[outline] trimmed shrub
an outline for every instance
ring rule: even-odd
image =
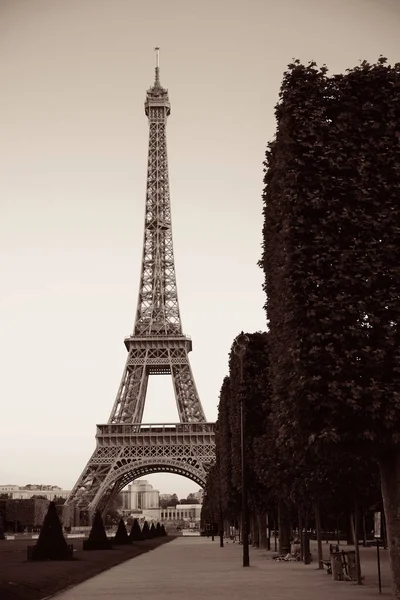
[[[112,543],[107,537],[102,518],[100,512],[96,511],[93,522],[91,532],[90,530],[89,538],[83,542],[83,550],[95,550],[112,549]]]
[[[150,529],[150,537],[153,538],[157,537],[157,534],[156,529],[154,523],[152,523]]]
[[[141,528],[139,523],[137,519],[134,519],[129,536],[131,542],[136,541],[141,541],[144,539],[143,537]]]
[[[149,539],[151,537],[149,525],[148,525],[147,521],[145,521],[142,530],[142,535],[144,540]]]
[[[131,541],[127,532],[125,524],[123,519],[121,518],[118,526],[117,531],[113,540],[113,544],[116,545],[127,545],[131,543]]]
[[[68,544],[65,539],[62,531],[62,527],[57,512],[56,507],[54,502],[50,502],[49,507],[40,531],[39,537],[35,546],[29,546],[27,549],[27,558],[31,561],[58,560],[70,560],[73,556],[73,546]]]

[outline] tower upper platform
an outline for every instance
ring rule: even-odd
[[[167,117],[170,113],[170,104],[168,94],[168,90],[162,87],[160,81],[159,54],[159,48],[155,48],[156,54],[155,78],[154,85],[147,90],[146,100],[144,104],[145,108],[145,112],[148,117],[151,118],[150,107],[156,107],[165,108]]]

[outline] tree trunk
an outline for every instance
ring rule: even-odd
[[[362,516],[363,538],[363,547],[366,547],[367,543],[367,539],[366,522],[366,515],[365,511],[363,511]]]
[[[300,544],[300,560],[303,561],[304,557],[304,546],[303,527],[303,520],[300,507],[299,509],[298,507],[298,528]]]
[[[259,529],[258,518],[258,514],[254,513],[253,514],[251,519],[252,523],[252,535],[251,539],[252,543],[252,546],[258,548],[259,546]]]
[[[278,549],[277,542],[277,536],[276,519],[274,515],[274,550],[276,553]]]
[[[337,517],[336,522],[336,530],[337,544],[340,545],[340,524],[339,517]]]
[[[303,563],[308,565],[311,561],[310,550],[310,543],[308,531],[309,525],[308,521],[309,517],[307,509],[306,509],[304,517],[303,528],[302,539],[303,537]]]
[[[317,500],[315,503],[315,514],[316,528],[317,538],[318,560],[318,568],[323,570],[324,566],[323,564],[322,541],[321,526],[319,501]]]
[[[266,519],[266,514],[261,512],[258,516],[259,541],[259,547],[265,549],[267,548],[267,533],[266,528],[267,530]]]
[[[345,515],[346,523],[346,539],[347,545],[354,545],[354,537],[352,521],[352,517],[350,513],[349,513]]]
[[[357,583],[362,586],[362,579],[361,570],[360,557],[359,548],[358,522],[359,518],[358,511],[356,505],[354,514],[355,515],[351,514],[351,521],[354,540],[357,577]]]
[[[384,508],[383,508],[381,516],[381,536],[383,544],[383,547],[386,551],[388,542],[387,541],[387,531],[385,513]]]
[[[266,550],[269,551],[271,550],[271,518],[269,513],[267,514],[266,515],[266,525],[267,529],[266,536]]]
[[[291,531],[289,507],[285,501],[280,500],[278,503],[278,517],[279,539],[279,554],[284,555],[290,553],[290,535]]]
[[[400,503],[400,449],[393,449],[390,453],[388,452],[380,461],[381,483],[385,518],[387,541],[389,552],[392,577],[393,600],[400,600],[400,513],[399,509]]]
[[[219,529],[220,543],[220,547],[224,547],[224,523],[223,512],[220,504],[220,511],[219,518],[220,516],[219,523]]]

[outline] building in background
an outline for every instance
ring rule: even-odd
[[[202,506],[202,504],[178,504],[176,507],[172,506],[160,511],[161,521],[182,526],[185,528],[199,529],[200,525],[200,521]]]
[[[34,496],[40,496],[45,498],[50,501],[52,501],[56,498],[67,498],[70,492],[69,490],[64,490],[57,486],[43,485],[31,485],[31,484],[24,486],[12,485],[0,485],[0,495],[6,494],[10,499],[16,499],[23,500],[32,498]]]
[[[128,488],[121,492],[122,502],[121,510],[125,517],[131,516],[138,517],[143,517],[149,520],[153,520],[158,521],[160,518],[160,509],[159,505],[160,499],[160,495],[158,490],[154,490],[153,486],[146,480],[137,480],[128,486]]]
[[[161,494],[146,480],[136,480],[120,493],[122,504],[118,509],[125,518],[132,516],[141,520],[159,521],[160,519],[171,525],[179,525],[183,527],[199,527],[203,496],[203,490],[189,494],[188,498],[199,502],[199,504],[179,504],[160,508],[160,499],[167,501],[175,498],[177,502],[177,494]],[[10,500],[27,500],[37,497],[45,498],[48,502],[61,498],[66,499],[70,492],[62,489],[58,486],[30,484],[23,486],[9,484],[0,486],[0,494]],[[21,525],[29,527],[41,526],[41,517],[37,517],[43,505],[38,503],[23,507],[15,508],[21,512],[21,516],[29,513],[29,515],[21,519]],[[9,515],[12,509],[9,505]],[[13,522],[13,516],[8,520]]]

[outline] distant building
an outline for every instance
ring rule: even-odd
[[[64,490],[57,486],[44,485],[38,486],[29,485],[25,486],[9,485],[0,485],[0,494],[7,494],[12,499],[29,499],[35,496],[41,496],[50,501],[54,500],[56,497],[67,498],[70,492],[69,490]]]
[[[12,485],[8,484],[10,485],[0,485],[0,494],[11,494],[11,493],[19,490],[20,488],[21,487],[16,485]]]
[[[150,520],[159,520],[160,518],[159,497],[160,495],[158,490],[154,490],[152,485],[146,480],[137,480],[128,486],[128,489],[121,492],[122,502],[122,506],[121,508],[124,516],[129,516],[144,517]]]
[[[161,521],[174,522],[176,523],[184,521],[185,527],[192,527],[196,528],[199,527],[201,514],[202,506],[201,504],[179,504],[175,507],[171,506],[166,509],[162,510],[160,515]]]

